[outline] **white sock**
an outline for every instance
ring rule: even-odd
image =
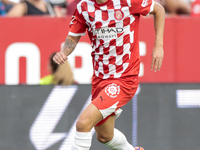
[[[73,145],[72,144],[71,150],[89,150],[91,146],[92,139],[92,135],[91,132],[78,132],[76,131],[75,135],[75,139]]]
[[[114,136],[112,140],[107,143],[104,144],[106,145],[110,148],[114,150],[135,150],[133,146],[130,144],[128,142],[124,134],[117,129],[115,127],[114,132]]]

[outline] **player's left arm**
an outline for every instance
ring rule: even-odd
[[[155,2],[154,4],[154,8],[152,12],[149,14],[153,14],[154,18],[155,37],[155,42],[154,47],[152,53],[152,59],[151,66],[151,70],[158,71],[160,71],[160,69],[162,65],[164,55],[163,44],[164,31],[165,17],[165,11],[164,9],[159,3]]]

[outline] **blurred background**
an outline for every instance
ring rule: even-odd
[[[0,150],[70,150],[70,145],[73,140],[76,119],[84,108],[90,102],[91,82],[92,72],[91,45],[88,36],[81,37],[80,41],[75,50],[70,56],[65,65],[58,66],[51,61],[52,56],[60,49],[68,33],[70,20],[73,13],[79,0],[29,0],[25,1],[21,0],[1,0],[0,3]],[[136,146],[142,146],[146,150],[167,150],[200,149],[200,120],[198,120],[200,112],[200,69],[198,61],[200,57],[200,0],[157,0],[166,10],[164,45],[165,54],[163,64],[160,72],[153,72],[150,68],[152,47],[154,46],[154,32],[153,19],[151,15],[147,17],[141,17],[139,33],[141,64],[140,62],[140,85],[137,93],[129,103],[121,109],[125,110],[116,122],[116,127],[120,129],[127,137],[129,142]],[[97,142],[94,131],[92,150],[110,150],[105,146]]]

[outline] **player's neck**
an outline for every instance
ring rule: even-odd
[[[107,2],[109,0],[96,0],[97,3],[100,4]]]

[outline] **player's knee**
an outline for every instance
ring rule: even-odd
[[[88,119],[82,119],[80,117],[76,123],[76,130],[79,132],[88,132],[92,129],[91,128],[87,120]]]
[[[102,143],[106,143],[112,140],[113,136],[108,134],[103,134],[105,135],[97,135],[97,140]]]
[[[79,119],[76,123],[76,130],[79,132],[83,132],[84,131],[86,127],[85,128],[86,124],[86,121],[82,119]]]

